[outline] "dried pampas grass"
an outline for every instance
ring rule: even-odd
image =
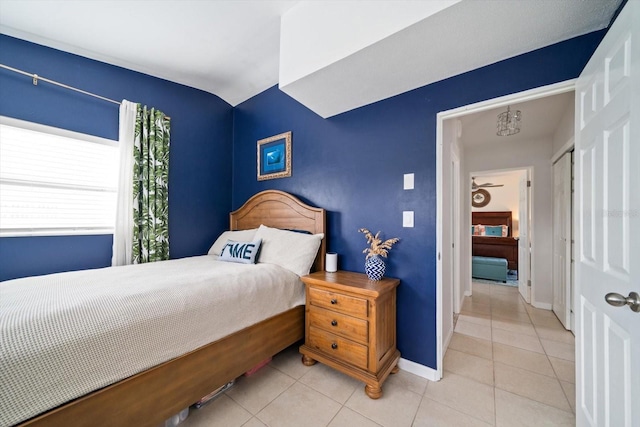
[[[388,251],[391,250],[392,246],[400,240],[399,238],[395,238],[389,239],[383,242],[379,237],[380,231],[376,232],[375,237],[368,229],[364,228],[360,228],[358,231],[365,234],[365,236],[370,247],[363,250],[363,253],[367,254],[366,259],[378,255],[386,258],[388,255]]]

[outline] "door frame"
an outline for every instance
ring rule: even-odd
[[[440,112],[436,115],[436,191],[437,195],[436,230],[436,321],[437,343],[437,380],[441,379],[443,374],[443,361],[445,344],[443,334],[443,262],[451,263],[450,251],[443,251],[443,216],[444,208],[443,204],[444,180],[443,172],[444,126],[444,121],[500,107],[504,107],[517,102],[524,102],[567,92],[575,90],[576,78],[565,81],[479,102]],[[462,234],[454,244],[459,247]],[[532,297],[536,290],[532,287]],[[461,206],[462,199],[457,205]]]
[[[533,169],[530,165],[525,167],[519,167],[498,169],[486,170],[472,171],[467,174],[467,182],[471,182],[471,177],[482,177],[493,176],[507,173],[520,172],[526,175],[527,181],[532,181]],[[519,204],[519,211],[527,214],[529,219],[527,223],[528,228],[527,233],[530,248],[534,248],[533,239],[533,225],[532,221],[533,213],[533,194],[528,194],[526,207]],[[465,238],[468,240],[468,256],[466,260],[468,264],[469,273],[471,273],[472,267],[472,236],[470,235]],[[534,281],[531,265],[532,260],[529,256],[529,263],[524,279]],[[466,229],[472,225],[472,210],[470,210],[465,223]],[[466,292],[464,296],[472,296],[473,292],[472,279],[469,284],[469,288],[470,292]],[[520,268],[518,268],[518,279],[522,279],[522,273]],[[533,182],[527,191],[533,192]],[[530,288],[528,298],[532,300],[532,293]],[[519,258],[518,263],[520,267],[523,260]]]
[[[457,154],[451,149],[452,174],[451,181],[453,200],[452,208],[453,218],[453,223],[451,229],[451,235],[453,246],[451,265],[452,279],[453,289],[451,293],[453,300],[452,305],[454,313],[459,313],[461,309],[460,303],[461,299],[460,294],[461,289],[460,284],[460,273],[459,268],[461,259],[460,244],[460,180],[461,173],[460,168],[460,160]]]
[[[520,238],[518,242],[518,265],[524,261],[525,268],[521,279],[521,267],[518,268],[519,288],[520,295],[524,298],[527,303],[531,304],[535,299],[535,288],[533,285],[536,281],[535,275],[536,271],[533,267],[534,263],[535,233],[535,224],[534,220],[535,214],[534,209],[535,205],[534,200],[534,192],[535,184],[533,167],[523,168],[525,174],[526,186],[524,189],[527,193],[524,208],[521,202],[519,208],[519,212],[524,212],[527,217],[526,226],[527,227],[525,244],[528,245],[527,255],[523,261],[520,256]],[[522,295],[522,291],[520,287],[521,280],[531,284],[531,286],[527,285],[526,295]],[[522,221],[519,221],[519,229],[522,230]],[[519,191],[522,191],[523,187],[519,187]],[[524,184],[521,181],[521,186]]]
[[[552,309],[565,328],[571,331],[571,315],[573,306],[571,297],[572,293],[572,248],[573,196],[572,191],[573,185],[572,181],[573,169],[572,155],[571,151],[567,151],[552,164],[553,184],[553,202],[552,206],[553,210],[553,241],[552,245],[553,251],[552,273],[553,289],[553,296]],[[558,250],[557,227],[561,228],[564,226],[565,238],[564,245],[560,245],[564,256],[564,261],[562,267],[564,267],[563,274],[558,277],[558,272],[556,269],[561,267],[557,262],[556,257]],[[567,169],[563,171],[563,175],[559,177],[562,183],[563,195],[562,199],[557,199],[556,195],[557,181],[558,175],[556,167],[561,161]],[[556,298],[558,290],[562,291],[565,300],[565,304],[561,314],[556,304]],[[564,208],[562,217],[556,218],[556,214],[558,205]],[[564,285],[561,290],[556,287],[556,281],[558,278]]]

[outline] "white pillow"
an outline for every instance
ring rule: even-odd
[[[251,242],[239,242],[228,240],[226,244],[223,248],[219,257],[218,260],[246,264],[256,264],[256,257],[260,250],[261,240],[258,239]]]
[[[273,228],[262,225],[257,229],[254,239],[262,239],[262,247],[260,251],[258,262],[276,264],[293,272],[299,276],[303,276],[309,274],[324,235],[322,233],[313,235]]]
[[[208,252],[209,255],[214,255],[219,256],[221,253],[223,248],[226,244],[228,240],[231,240],[239,242],[251,242],[256,234],[257,229],[247,229],[249,230],[226,231],[221,234],[211,247]]]

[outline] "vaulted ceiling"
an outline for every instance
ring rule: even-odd
[[[170,80],[210,92],[235,105],[278,83],[284,91],[322,116],[327,117],[544,46],[607,27],[622,0],[538,0],[312,1],[132,0],[0,0],[0,32],[5,34]],[[24,70],[45,76],[47,70]]]

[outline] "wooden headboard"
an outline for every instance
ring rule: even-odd
[[[324,233],[325,237],[321,243],[312,271],[320,271],[324,270],[326,250],[326,213],[324,209],[310,206],[302,202],[294,196],[286,192],[275,190],[266,190],[252,196],[242,207],[230,213],[230,230],[239,230],[257,228],[262,224],[266,226],[276,228],[307,231],[313,234]]]
[[[508,237],[512,236],[512,211],[490,212],[482,212],[472,212],[472,225],[480,224],[481,225],[508,225]]]

